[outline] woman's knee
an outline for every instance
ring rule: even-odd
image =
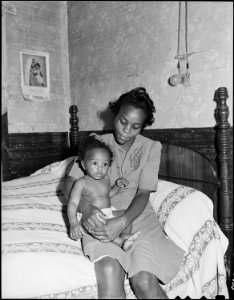
[[[130,280],[131,285],[135,293],[138,298],[149,299],[166,299],[168,298],[166,294],[160,286],[157,277],[153,274],[148,272],[142,271],[132,277]]]
[[[142,271],[133,276],[130,280],[132,286],[135,291],[139,291],[146,292],[150,290],[151,289],[153,284],[155,284],[155,279],[157,280],[155,276],[153,274],[146,272]]]
[[[106,257],[102,259],[95,263],[95,268],[96,274],[102,277],[104,276],[105,277],[109,278],[118,277],[122,275],[124,276],[124,272],[123,269],[117,260],[113,259],[110,257]]]
[[[153,274],[149,272],[143,271],[142,271],[138,273],[131,278],[130,277],[130,282],[133,289],[141,294],[143,293],[144,295],[153,293],[153,294],[157,295],[157,293],[161,294],[161,293],[165,294],[159,284],[158,278]]]
[[[104,257],[104,258],[95,263],[95,269],[97,281],[98,289],[98,298],[101,299],[125,299],[125,295],[124,284],[125,273],[123,269],[117,260],[114,259],[109,257]]]
[[[104,258],[95,263],[95,269],[97,281],[97,284],[105,289],[114,289],[118,290],[120,289],[122,290],[124,286],[125,272],[124,270],[118,261],[118,260],[114,259],[110,257],[104,257]]]

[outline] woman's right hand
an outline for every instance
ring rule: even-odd
[[[99,209],[95,206],[91,204],[87,201],[83,201],[83,203],[80,203],[82,208],[80,211],[82,212],[82,216],[81,220],[82,224],[88,232],[92,233],[93,230],[98,227],[101,227],[106,224],[106,215]]]

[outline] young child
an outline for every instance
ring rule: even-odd
[[[71,191],[67,209],[67,212],[70,225],[70,237],[75,240],[81,238],[83,234],[88,234],[78,221],[77,216],[77,210],[81,197],[85,199],[85,201],[90,201],[95,206],[102,210],[106,214],[107,218],[113,218],[124,212],[119,210],[113,211],[111,207],[110,198],[122,189],[128,185],[128,181],[123,178],[118,178],[112,188],[110,185],[110,179],[107,173],[113,159],[113,154],[109,146],[102,141],[97,135],[93,134],[88,136],[84,145],[84,147],[80,152],[79,159],[83,170],[85,171],[85,175],[77,180],[75,182]],[[131,234],[131,226],[128,226],[113,242],[120,246],[125,251],[131,249],[133,243],[137,238],[141,232],[136,232],[135,234]]]
[[[32,71],[35,77],[39,84],[42,84],[40,85],[44,86],[44,81],[42,73],[40,69],[40,65],[39,63],[35,63],[32,69]]]

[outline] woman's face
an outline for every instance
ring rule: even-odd
[[[142,109],[136,108],[133,106],[128,104],[126,105],[122,105],[118,114],[115,118],[114,123],[114,132],[115,138],[117,143],[121,145],[127,145],[131,146],[131,145],[134,141],[136,136],[139,134],[142,129],[146,116],[145,112]]]

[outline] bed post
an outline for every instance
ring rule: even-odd
[[[79,128],[78,123],[79,121],[77,115],[78,110],[77,105],[71,105],[69,110],[70,116],[70,126],[71,124],[70,131],[70,137],[69,135],[70,141],[70,146],[71,154],[77,155],[76,154],[76,152],[78,144],[79,139],[78,138],[78,132]]]
[[[232,152],[231,147],[231,136],[230,125],[228,121],[229,109],[226,103],[228,96],[228,92],[226,87],[220,87],[215,93],[215,101],[217,102],[217,106],[215,111],[217,122],[217,145],[218,153],[217,160],[218,158],[219,180],[220,184],[219,188],[218,207],[218,215],[219,223],[220,227],[225,234],[229,240],[229,245],[228,249],[226,253],[226,263],[228,286],[230,289],[231,285],[231,277],[233,273],[233,206],[233,198],[231,176],[230,172],[231,172],[230,168]]]

